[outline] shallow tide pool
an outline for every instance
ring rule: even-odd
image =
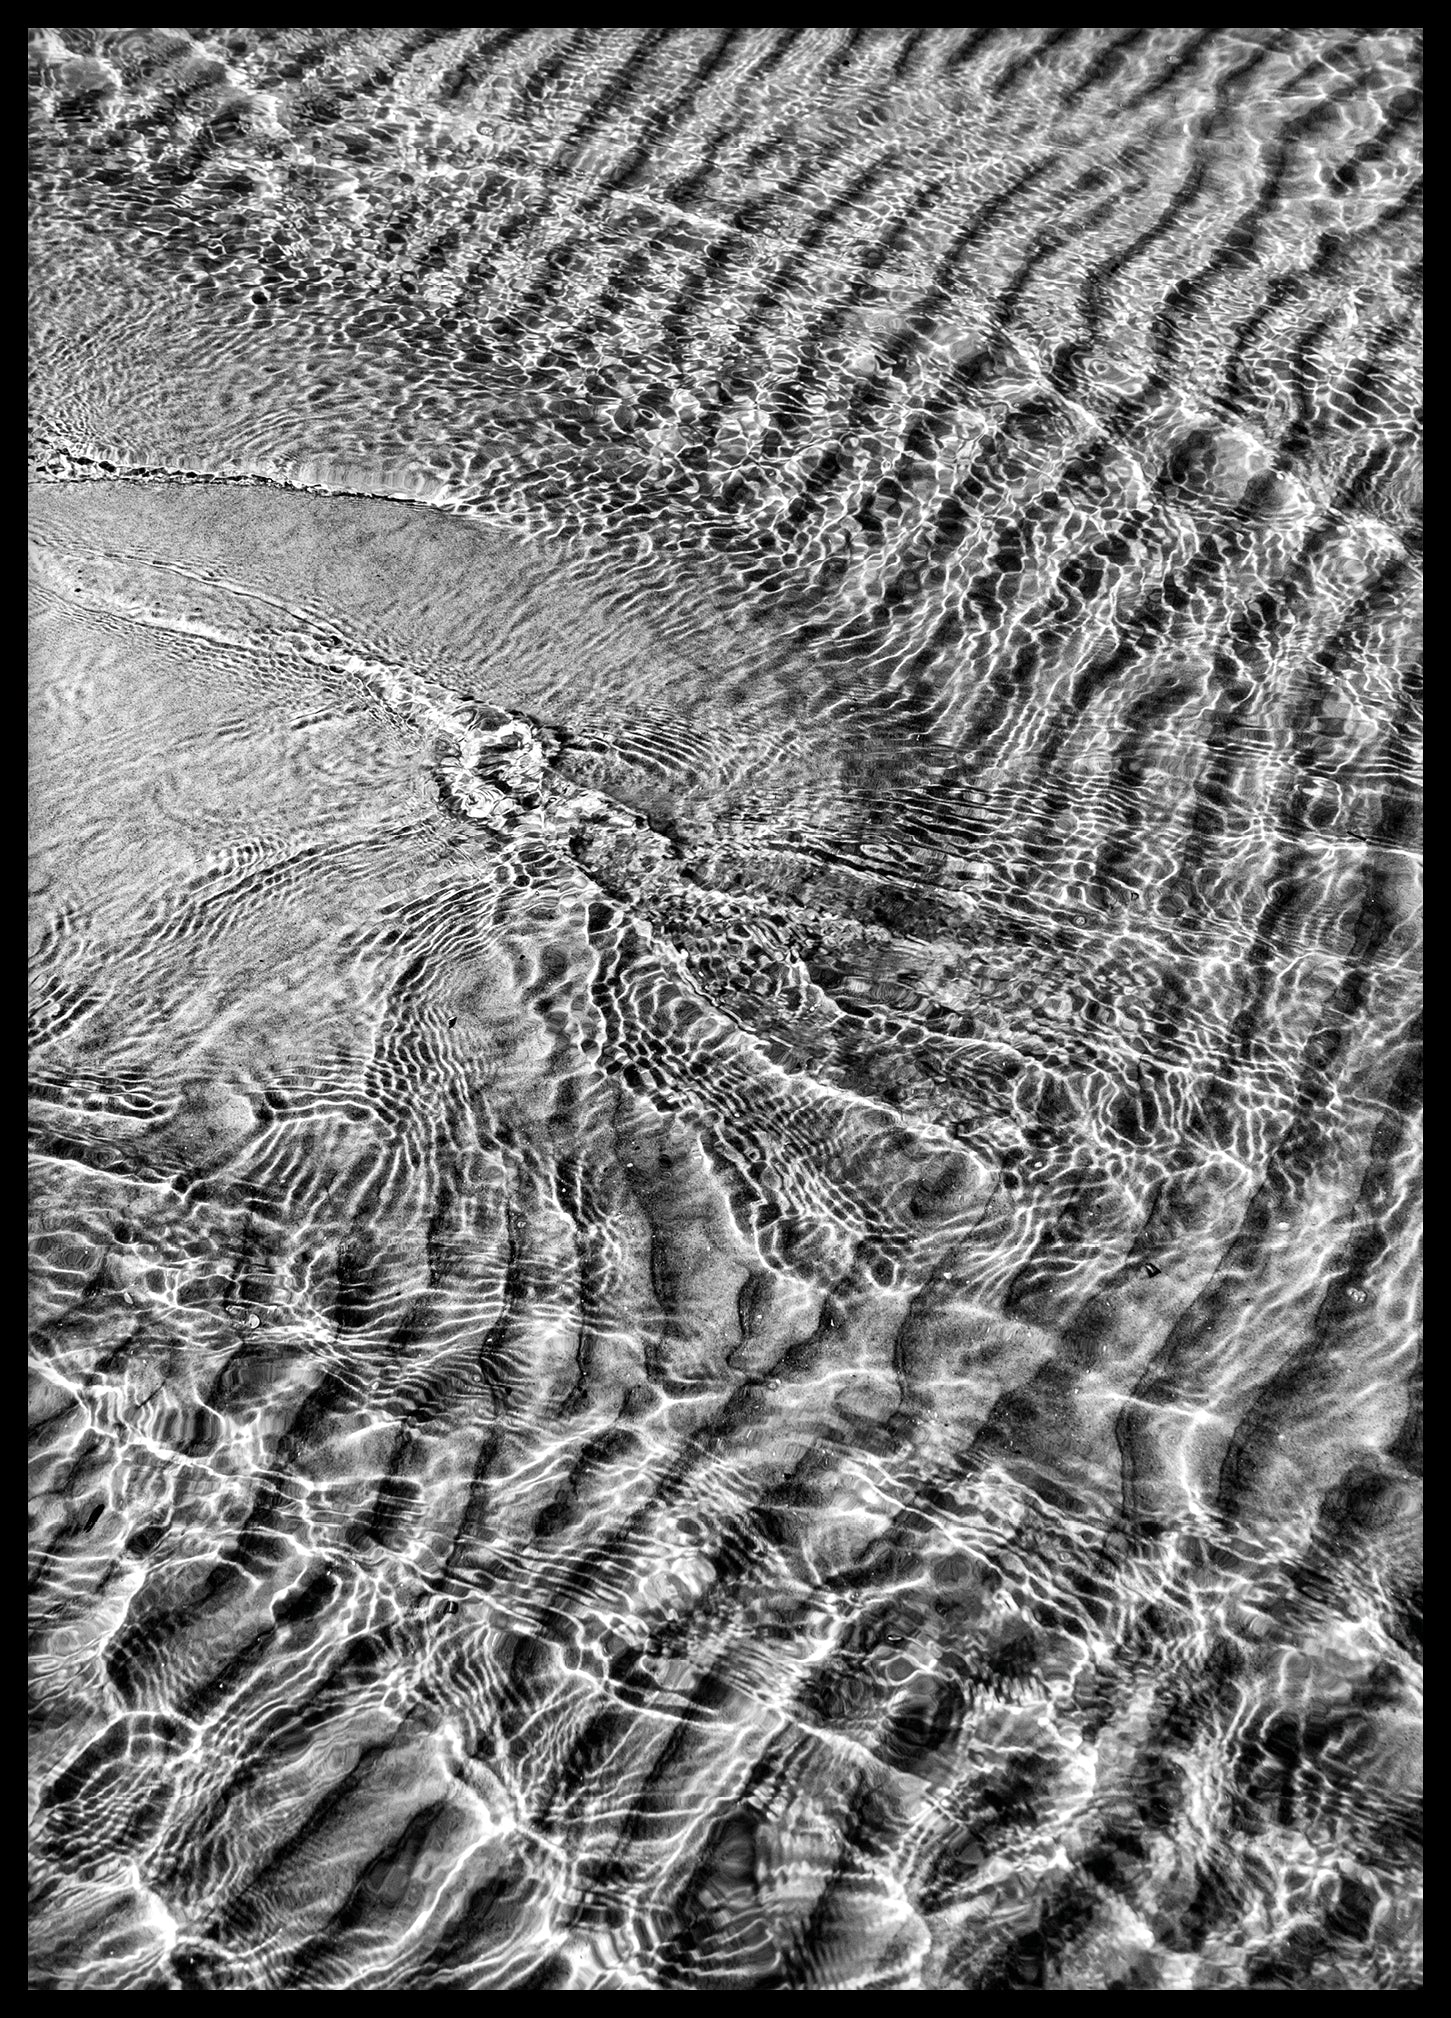
[[[1420,37],[1365,29],[64,29],[31,34],[31,1986],[44,1989],[1412,1989],[1420,1987]]]

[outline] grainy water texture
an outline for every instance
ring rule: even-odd
[[[56,1989],[1401,1989],[1417,1987],[1421,1586],[1418,1504],[1419,36],[1414,29],[541,28],[43,30],[32,37],[33,1983]]]

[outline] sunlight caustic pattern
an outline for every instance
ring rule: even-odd
[[[32,1983],[53,1989],[1417,1988],[1420,1980],[1419,38],[1410,30],[64,29],[32,35],[31,1390]]]

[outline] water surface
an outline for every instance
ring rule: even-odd
[[[32,1980],[38,1988],[1418,1988],[1420,1979],[1419,824],[1419,41],[1406,30],[62,30],[32,37]]]

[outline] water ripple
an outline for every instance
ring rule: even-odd
[[[32,1983],[39,1988],[1417,1988],[1420,1981],[1419,39],[1409,30],[625,29],[65,30],[32,33],[31,1561]]]

